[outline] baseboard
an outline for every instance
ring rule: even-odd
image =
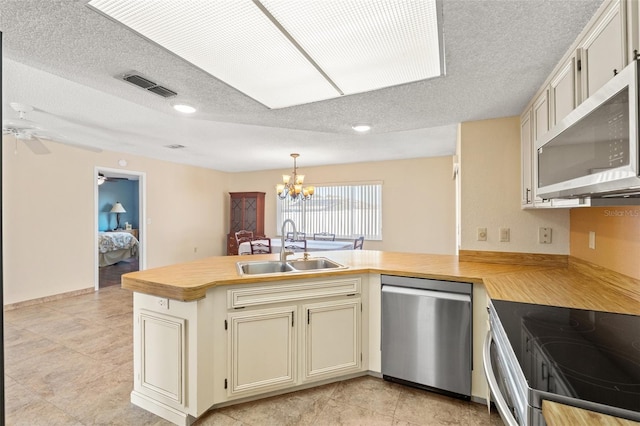
[[[96,290],[92,287],[87,289],[76,290],[72,291],[44,297],[4,305],[4,310],[7,311],[11,310],[40,304],[61,299],[92,293]]]
[[[131,392],[130,397],[131,403],[179,426],[190,426],[197,420],[192,416],[165,405],[134,390]]]

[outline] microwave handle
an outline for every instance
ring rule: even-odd
[[[496,379],[494,375],[491,362],[490,349],[493,337],[490,329],[487,333],[484,343],[483,354],[483,362],[485,374],[487,379],[491,394],[494,396],[497,408],[503,420],[507,426],[519,426],[517,421],[513,416],[506,401],[501,393]]]

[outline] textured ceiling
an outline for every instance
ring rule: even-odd
[[[0,29],[3,33],[4,117],[15,118],[8,102],[23,102],[35,107],[29,118],[74,142],[226,171],[242,171],[291,167],[290,152],[300,152],[299,167],[453,154],[457,122],[518,115],[603,0],[443,0],[443,22],[446,73],[444,77],[273,111],[87,7],[85,0],[52,1],[0,0]],[[196,105],[199,112],[187,118],[170,109],[169,101],[114,78],[133,69],[180,94],[177,99]],[[354,135],[351,124],[367,122],[374,127],[368,135]],[[178,143],[188,147],[174,152],[163,146]]]

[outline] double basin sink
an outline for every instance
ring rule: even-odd
[[[290,273],[316,271],[344,269],[348,267],[326,258],[311,258],[306,260],[302,259],[289,260],[285,262],[275,261],[257,261],[237,262],[237,268],[240,275],[258,275],[280,273]]]

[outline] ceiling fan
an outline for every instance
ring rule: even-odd
[[[69,142],[55,133],[43,130],[38,124],[26,118],[26,114],[34,110],[33,106],[20,103],[12,102],[8,105],[19,114],[19,119],[7,119],[3,120],[3,134],[10,134],[14,136],[16,142],[21,141],[35,154],[41,155],[51,153],[51,151],[47,148],[43,142],[44,140],[68,145],[94,152],[101,152],[101,149],[89,146]]]
[[[112,182],[116,181],[129,180],[128,178],[124,177],[112,177],[106,176],[102,173],[100,173],[99,172],[97,181],[98,185],[101,185],[106,182]]]

